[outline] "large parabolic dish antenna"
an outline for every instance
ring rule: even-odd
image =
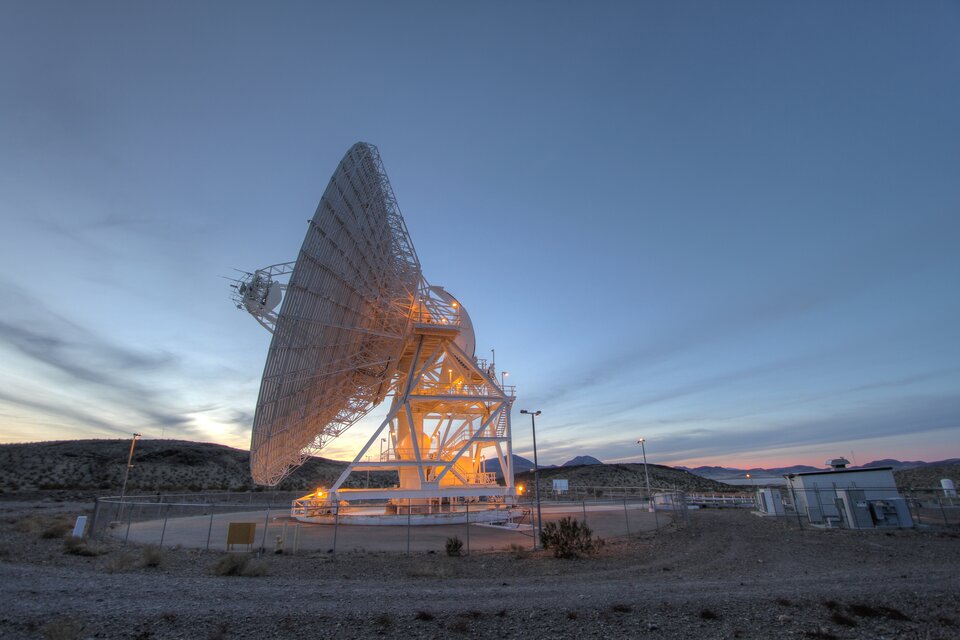
[[[308,517],[329,501],[386,499],[393,509],[434,509],[471,496],[514,496],[509,416],[514,391],[499,384],[493,366],[474,356],[475,338],[470,317],[451,293],[426,281],[376,147],[358,142],[348,151],[334,173],[311,220],[296,262],[273,265],[245,275],[235,286],[234,301],[273,333],[258,398],[251,441],[251,471],[255,483],[273,486],[389,396],[393,398],[388,416],[333,487],[301,499],[301,516]],[[399,485],[392,490],[340,489],[348,476],[356,469],[397,471]],[[497,458],[508,483],[499,486],[480,461]],[[386,450],[380,445],[378,460],[370,460],[370,449],[383,432],[390,435]]]

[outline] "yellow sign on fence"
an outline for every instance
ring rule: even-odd
[[[244,523],[232,522],[228,524],[227,543],[227,550],[233,550],[234,545],[247,545],[250,551],[254,543],[256,527],[256,523]]]

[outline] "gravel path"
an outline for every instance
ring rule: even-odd
[[[571,561],[523,552],[450,558],[436,554],[403,555],[374,553],[273,556],[263,559],[266,577],[228,577],[212,575],[211,568],[224,554],[187,550],[165,550],[160,568],[142,567],[143,550],[103,543],[96,558],[64,555],[62,540],[40,538],[20,525],[15,513],[5,519],[0,557],[0,636],[7,638],[57,637],[150,638],[394,637],[653,638],[960,638],[960,535],[953,532],[898,532],[798,531],[795,524],[760,519],[742,511],[703,511],[693,513],[689,527],[610,542],[594,557]]]

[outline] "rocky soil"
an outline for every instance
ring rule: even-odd
[[[369,553],[248,558],[244,555],[133,547],[99,541],[69,546],[62,536],[85,503],[17,501],[0,504],[0,638],[195,638],[272,637],[539,638],[960,638],[960,533],[953,531],[855,532],[798,530],[795,523],[763,520],[740,510],[693,512],[689,525],[635,538],[608,541],[597,555],[568,561],[520,550],[455,558],[438,553],[408,556]],[[235,570],[242,575],[217,575]]]

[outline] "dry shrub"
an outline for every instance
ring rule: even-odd
[[[229,554],[220,558],[211,568],[213,575],[228,576],[258,577],[266,575],[267,568],[265,563],[254,559],[249,555],[233,554]]]
[[[709,609],[702,609],[699,614],[700,618],[706,620],[716,620],[720,618],[719,614]]]
[[[154,568],[158,568],[163,564],[165,556],[162,549],[158,546],[151,545],[143,548],[141,562],[143,567]]]
[[[458,633],[466,633],[469,628],[465,620],[460,619],[454,621],[449,624],[449,629]]]
[[[426,611],[420,610],[415,614],[414,619],[421,621],[432,621],[435,617],[434,615]]]
[[[83,626],[79,621],[69,618],[63,617],[59,617],[45,624],[41,629],[42,637],[46,640],[76,640],[82,637],[83,631]]]
[[[612,612],[619,613],[628,613],[632,611],[632,606],[625,604],[615,604],[610,607]]]
[[[555,558],[577,558],[583,554],[595,551],[599,544],[593,537],[591,529],[584,523],[569,516],[563,518],[558,522],[547,522],[543,527],[541,542],[545,549],[553,549]]]
[[[515,559],[524,559],[528,558],[530,554],[530,550],[525,546],[512,543],[509,548],[511,553]]]
[[[463,546],[463,542],[456,536],[446,538],[445,548],[447,556],[460,556]]]
[[[375,623],[382,628],[386,628],[390,627],[393,623],[393,618],[387,613],[385,612],[378,615],[375,619]]]

